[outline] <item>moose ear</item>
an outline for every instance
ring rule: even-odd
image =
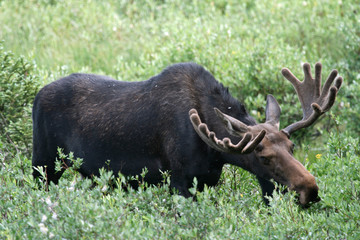
[[[215,108],[214,107],[215,112],[220,119],[221,119],[225,126],[227,131],[232,135],[235,136],[242,136],[244,133],[249,132],[250,128],[250,127],[238,120],[226,114],[222,113],[219,109]]]
[[[267,96],[266,115],[266,123],[268,123],[278,128],[279,130],[279,123],[281,111],[281,109],[278,103],[275,98],[271,95],[270,94]]]

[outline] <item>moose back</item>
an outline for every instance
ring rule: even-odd
[[[49,84],[39,91],[35,99],[33,109],[33,175],[38,178],[40,173],[34,169],[40,166],[45,168],[47,181],[57,183],[63,172],[54,171],[58,147],[63,148],[65,153],[73,152],[75,157],[83,158],[83,163],[78,171],[84,176],[90,177],[99,174],[99,169],[106,166],[116,174],[120,172],[125,175],[139,175],[144,167],[149,170],[144,179],[151,184],[161,183],[163,171],[170,171],[170,185],[185,197],[189,197],[194,177],[198,179],[198,187],[201,192],[205,184],[212,187],[218,182],[224,164],[236,165],[256,175],[262,189],[263,195],[271,195],[274,189],[271,179],[297,192],[299,196],[300,204],[305,205],[312,201],[319,201],[318,188],[314,178],[292,154],[293,144],[289,139],[292,132],[310,125],[333,105],[337,92],[341,85],[342,80],[334,69],[321,90],[321,63],[315,64],[315,79],[312,78],[309,64],[304,64],[305,81],[301,82],[287,69],[282,70],[283,75],[294,85],[303,109],[303,119],[279,131],[280,108],[274,97],[268,94],[266,109],[266,123],[259,124],[249,115],[243,105],[229,94],[228,89],[221,84],[204,68],[194,63],[180,63],[168,67],[159,74],[145,81],[135,82],[122,82],[103,76],[88,74],[72,74]]]

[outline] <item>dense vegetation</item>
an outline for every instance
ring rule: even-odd
[[[134,1],[121,0],[93,1],[31,0],[27,1],[0,0],[0,152],[0,239],[191,239],[360,239],[360,159],[359,155],[360,107],[360,3],[356,0],[343,1],[227,0],[187,1],[182,0]],[[90,180],[82,179],[72,167],[66,171],[58,186],[51,185],[48,192],[38,188],[31,177],[31,107],[34,96],[42,86],[71,72],[89,72],[109,75],[120,80],[133,81],[144,80],[156,74],[171,63],[193,61],[204,66],[251,110],[251,114],[260,121],[264,120],[265,95],[271,92],[282,106],[282,126],[301,118],[300,105],[292,87],[280,74],[281,67],[289,67],[300,79],[302,75],[301,62],[309,62],[313,65],[318,61],[323,62],[323,79],[335,67],[344,78],[344,85],[331,112],[314,126],[297,134],[293,140],[297,143],[296,156],[317,179],[322,200],[305,210],[296,205],[293,192],[283,195],[275,194],[268,208],[263,204],[258,184],[253,176],[241,169],[227,166],[218,186],[206,189],[201,193],[196,192],[196,179],[193,191],[198,200],[194,201],[169,193],[168,174],[164,174],[164,186],[147,186],[138,175],[141,188],[127,192],[108,183],[116,181],[116,185],[126,184],[126,177],[114,178],[111,172],[102,171],[101,177],[93,180],[97,183],[94,187]],[[60,154],[59,158],[72,157]]]

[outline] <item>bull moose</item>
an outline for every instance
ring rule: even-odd
[[[123,82],[104,76],[76,73],[53,82],[42,88],[35,98],[33,108],[33,167],[43,166],[46,170],[47,181],[57,183],[64,170],[57,172],[55,168],[58,147],[63,148],[65,153],[73,152],[75,157],[83,158],[83,163],[78,171],[84,176],[89,177],[99,174],[99,168],[107,167],[115,173],[121,173],[128,176],[140,174],[143,168],[147,168],[148,172],[144,179],[150,184],[156,184],[162,181],[162,171],[170,171],[170,186],[186,197],[192,196],[188,190],[192,185],[194,177],[197,177],[199,192],[203,189],[204,185],[213,186],[218,183],[223,167],[226,163],[238,166],[256,175],[261,187],[263,196],[271,196],[274,189],[271,179],[297,192],[301,206],[319,200],[316,180],[293,155],[294,144],[289,140],[291,134],[300,129],[310,126],[320,116],[331,108],[342,83],[342,78],[337,76],[337,70],[333,70],[321,89],[321,63],[315,64],[315,79],[311,74],[310,63],[303,64],[304,81],[300,81],[286,68],[282,69],[282,75],[292,83],[298,95],[303,111],[303,119],[279,131],[280,106],[272,95],[267,96],[265,123],[258,124],[247,112],[243,104],[231,96],[227,89],[201,66],[194,63],[179,63],[168,67],[159,74],[145,81],[133,82]],[[35,178],[41,175],[34,169],[33,174]]]

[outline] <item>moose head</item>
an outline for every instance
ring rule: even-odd
[[[268,170],[274,180],[279,183],[287,186],[289,189],[297,192],[299,196],[299,201],[301,205],[306,205],[310,202],[316,202],[320,200],[318,196],[318,187],[316,183],[315,178],[293,155],[294,144],[290,140],[291,134],[300,129],[308,127],[314,123],[319,117],[330,109],[334,104],[337,93],[341,86],[342,82],[342,77],[337,77],[338,73],[336,69],[331,72],[322,88],[321,87],[321,63],[316,63],[315,68],[315,79],[311,74],[310,64],[304,63],[303,68],[305,77],[303,81],[299,81],[287,68],[282,68],[282,75],[291,82],[296,91],[302,107],[303,113],[303,119],[279,130],[279,122],[281,110],[275,98],[271,95],[267,95],[266,115],[266,119],[265,123],[249,126],[235,118],[221,112],[219,109],[215,108],[215,113],[222,121],[228,133],[241,139],[238,143],[234,143],[227,137],[221,140],[216,137],[216,133],[209,130],[206,123],[202,123],[197,110],[191,109],[189,113],[192,124],[199,137],[209,146],[218,151],[233,154],[249,154],[253,153],[260,161],[264,168]]]

